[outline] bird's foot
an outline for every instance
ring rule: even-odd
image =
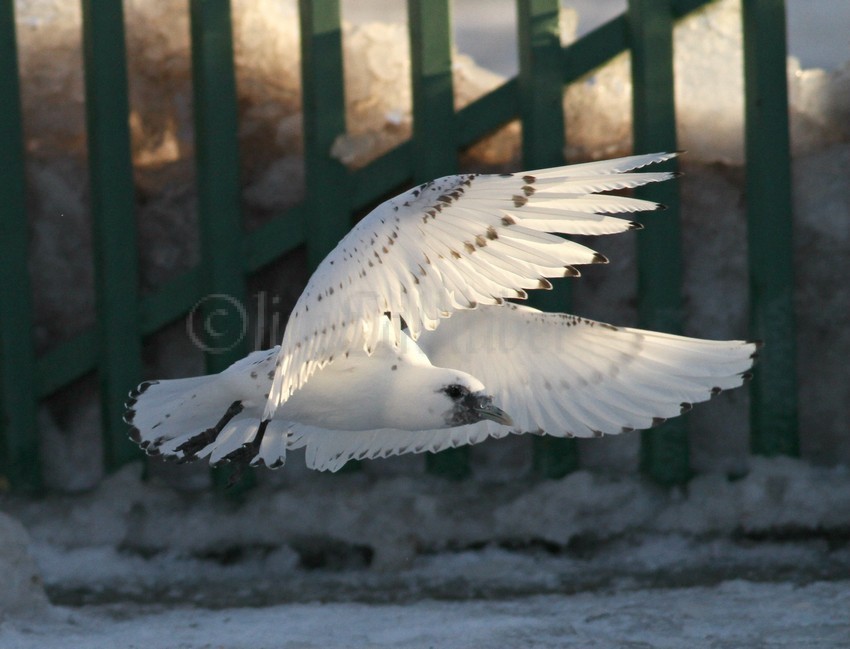
[[[234,401],[229,407],[220,420],[213,426],[193,436],[174,450],[183,454],[178,463],[184,463],[196,460],[198,452],[216,440],[218,436],[226,425],[231,420],[243,410],[243,406],[241,401]]]
[[[263,420],[260,425],[256,434],[250,442],[245,443],[240,447],[224,456],[221,461],[230,463],[234,465],[233,470],[226,484],[226,488],[231,488],[241,480],[245,471],[250,465],[259,452],[262,440],[264,436],[266,428],[270,420]]]

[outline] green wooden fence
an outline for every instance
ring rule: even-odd
[[[229,0],[190,0],[201,264],[143,297],[139,296],[131,157],[129,144],[127,87],[125,49],[121,0],[83,0],[85,81],[98,318],[96,326],[36,357],[33,346],[32,300],[27,269],[28,226],[25,204],[25,172],[13,0],[0,0],[0,435],[0,489],[37,490],[40,486],[36,418],[39,401],[91,372],[98,373],[103,413],[105,464],[109,470],[143,456],[127,440],[121,417],[125,394],[141,380],[141,339],[182,317],[205,295],[224,294],[243,300],[247,275],[304,244],[314,267],[350,227],[352,214],[401,186],[457,171],[457,153],[516,117],[522,121],[524,167],[563,164],[562,88],[629,48],[632,54],[635,151],[676,150],[671,28],[676,19],[706,4],[709,0],[629,0],[628,11],[564,48],[558,38],[558,0],[517,0],[520,75],[457,112],[453,105],[449,0],[408,0],[412,69],[414,130],[412,138],[360,170],[349,171],[329,155],[331,144],[345,129],[339,0],[299,0],[300,14],[307,200],[248,234],[241,225],[236,100]],[[751,436],[754,453],[797,453],[788,130],[784,0],[744,0],[746,142],[752,335],[768,343],[752,384]],[[670,206],[639,238],[639,312],[643,326],[676,333],[682,324],[678,189],[674,182],[647,187],[643,195]],[[660,483],[678,483],[687,480],[689,467],[684,417],[642,435],[642,468]],[[557,478],[578,466],[574,440],[535,439],[534,467],[542,475]],[[427,458],[431,470],[459,478],[468,472],[467,451],[460,449]],[[569,305],[568,286],[562,282],[554,292],[538,299],[538,306],[563,310]],[[208,370],[217,372],[247,351],[237,345],[225,354],[208,354]]]

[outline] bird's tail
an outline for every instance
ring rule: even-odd
[[[208,457],[212,465],[224,462],[278,467],[284,464],[286,452],[286,427],[268,431],[270,422],[262,421],[263,408],[270,386],[277,349],[253,353],[218,374],[181,379],[144,382],[131,392],[126,404],[125,421],[131,427],[130,436],[146,453],[186,462]]]

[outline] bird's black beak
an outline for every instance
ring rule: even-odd
[[[480,419],[490,420],[503,425],[512,426],[513,422],[512,418],[506,413],[492,403],[492,397],[485,395],[478,395],[472,394],[467,397],[470,401],[469,405],[470,409],[476,413]]]

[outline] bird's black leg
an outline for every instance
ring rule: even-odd
[[[183,457],[178,461],[182,463],[193,461],[197,459],[196,454],[201,450],[214,441],[228,423],[244,409],[241,401],[234,401],[229,407],[223,416],[214,426],[203,431],[193,436],[174,450],[183,453]]]
[[[245,443],[239,448],[233,451],[222,458],[222,461],[228,461],[235,465],[232,473],[228,480],[226,487],[229,488],[239,482],[243,475],[245,470],[253,459],[259,452],[261,443],[270,420],[262,420],[256,434],[250,442]]]

